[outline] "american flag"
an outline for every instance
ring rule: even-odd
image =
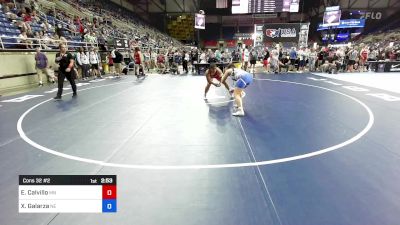
[[[227,8],[228,6],[228,0],[216,0],[216,8]]]

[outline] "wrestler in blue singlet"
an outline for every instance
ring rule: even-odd
[[[237,70],[233,69],[233,73],[231,75],[232,79],[235,81],[235,85],[233,85],[237,88],[244,89],[249,85],[252,83],[253,79],[253,75],[245,71],[236,69]]]

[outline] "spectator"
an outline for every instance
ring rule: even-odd
[[[18,16],[12,12],[10,11],[9,6],[5,6],[3,11],[6,15],[6,16],[9,20],[13,20],[13,21],[17,19]]]
[[[200,50],[200,54],[199,58],[200,62],[198,63],[204,63],[202,64],[207,63],[206,56],[205,52],[204,52]]]
[[[316,70],[316,64],[318,59],[318,55],[314,48],[312,48],[310,53],[309,56],[309,71],[311,72],[315,72]]]
[[[60,23],[56,25],[55,33],[60,37],[64,36],[66,32],[66,30],[61,23]]]
[[[150,61],[151,59],[150,64],[151,64],[150,67],[152,69],[156,68],[157,62],[157,53],[155,49],[151,49],[151,47],[149,51],[150,53]]]
[[[350,49],[350,50],[347,55],[348,55],[349,59],[348,66],[348,72],[352,72],[354,71],[354,67],[356,63],[356,61],[358,57],[358,51],[355,49],[354,48]]]
[[[77,64],[80,69],[81,73],[82,80],[86,80],[89,79],[90,62],[89,59],[89,53],[85,51],[86,50],[82,47],[79,47],[78,53],[76,55]]]
[[[29,14],[25,14],[23,18],[24,23],[25,22],[29,22],[28,23],[32,22],[32,16]]]
[[[144,58],[141,52],[139,47],[135,47],[134,54],[135,70],[135,75],[139,76],[140,74],[145,75],[143,66]]]
[[[150,72],[150,64],[151,60],[150,55],[150,51],[149,49],[145,51],[144,51],[143,55],[142,53],[143,57],[144,66],[143,70],[147,69],[148,72]]]
[[[300,48],[298,52],[297,52],[299,60],[297,72],[301,73],[304,72],[304,69],[306,61],[306,54],[304,48]]]
[[[190,57],[189,59],[189,54],[185,51],[183,51],[182,56],[183,60],[182,64],[184,72],[187,74],[189,72],[188,68],[188,64]]]
[[[113,58],[114,65],[116,73],[117,78],[119,78],[122,73],[121,66],[121,64],[123,60],[123,55],[116,49],[114,49],[111,54],[112,54]]]
[[[52,26],[49,24],[47,20],[43,22],[40,26],[42,27],[43,31],[48,32],[52,30]]]
[[[243,52],[242,56],[243,62],[242,66],[243,70],[247,71],[248,66],[250,58],[250,53],[248,49],[248,46],[246,46]]]
[[[32,41],[30,40],[28,40],[27,32],[26,31],[22,31],[18,38],[18,42],[19,42],[21,47],[24,49],[31,49],[33,48],[32,43]]]
[[[215,53],[215,57],[217,61],[217,62],[221,62],[222,56],[221,52],[218,50],[216,50]]]
[[[44,33],[42,37],[43,41],[42,39],[43,46],[46,46],[48,50],[49,49],[52,49],[54,47],[55,43],[55,42],[52,38],[51,39],[47,33]]]
[[[269,48],[266,48],[264,53],[263,60],[263,65],[266,72],[269,72],[269,63],[270,53],[268,49]]]
[[[296,48],[294,47],[292,47],[290,52],[289,55],[291,63],[290,67],[289,68],[290,71],[293,71],[294,68],[296,63],[297,57],[298,59]]]
[[[279,61],[280,61],[279,66],[279,71],[281,74],[282,70],[282,69],[286,69],[286,72],[290,71],[289,70],[290,63],[289,56],[286,56],[288,55],[282,53],[282,56]]]
[[[46,76],[50,78],[50,82],[55,83],[55,77],[54,75],[49,73],[48,64],[48,59],[46,55],[40,51],[40,47],[38,47],[36,48],[35,61],[36,61],[35,68],[36,68],[39,81],[39,86],[43,86],[43,81],[42,79],[43,73],[47,75]]]
[[[360,57],[360,72],[365,72],[366,70],[366,63],[368,59],[368,56],[369,52],[366,46],[365,47],[363,43],[361,46],[362,49],[361,49],[359,57]]]
[[[98,51],[97,53],[97,49],[92,47],[89,53],[89,59],[91,66],[92,72],[92,76],[95,78],[102,78],[102,77],[99,70],[100,61],[100,57]]]
[[[257,60],[258,55],[254,48],[250,51],[249,55],[250,67],[250,72],[252,71],[254,75],[255,70],[255,67]]]
[[[109,72],[113,74],[115,74],[114,63],[113,58],[111,52],[109,52],[107,56],[108,60]]]
[[[157,56],[157,62],[158,72],[162,74],[164,74],[166,72],[165,57],[164,53],[161,51],[160,50]]]

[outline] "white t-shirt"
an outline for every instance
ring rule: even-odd
[[[278,61],[279,53],[275,48],[273,51],[272,49],[269,60],[270,64],[274,65],[272,66],[276,66],[278,65]]]
[[[99,59],[98,54],[92,51],[89,53],[89,56],[90,64],[97,64],[99,63]]]
[[[88,53],[84,53],[84,52],[82,53],[78,52],[76,56],[77,60],[79,65],[85,65],[89,64],[89,58]]]
[[[315,52],[310,52],[309,55],[310,60],[315,61],[317,58],[318,57],[317,52],[313,51]]]
[[[206,58],[206,54],[203,52],[200,56],[200,63],[207,63]]]
[[[303,50],[299,50],[297,53],[300,60],[305,60],[305,55]]]
[[[248,62],[249,60],[249,52],[246,48],[244,51],[244,60],[242,61]]]
[[[349,59],[352,60],[356,60],[358,56],[358,51],[354,49],[354,51],[353,49],[350,53]]]

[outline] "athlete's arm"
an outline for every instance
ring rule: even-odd
[[[222,83],[224,83],[228,77],[232,74],[232,69],[227,69],[222,77],[221,82]]]

